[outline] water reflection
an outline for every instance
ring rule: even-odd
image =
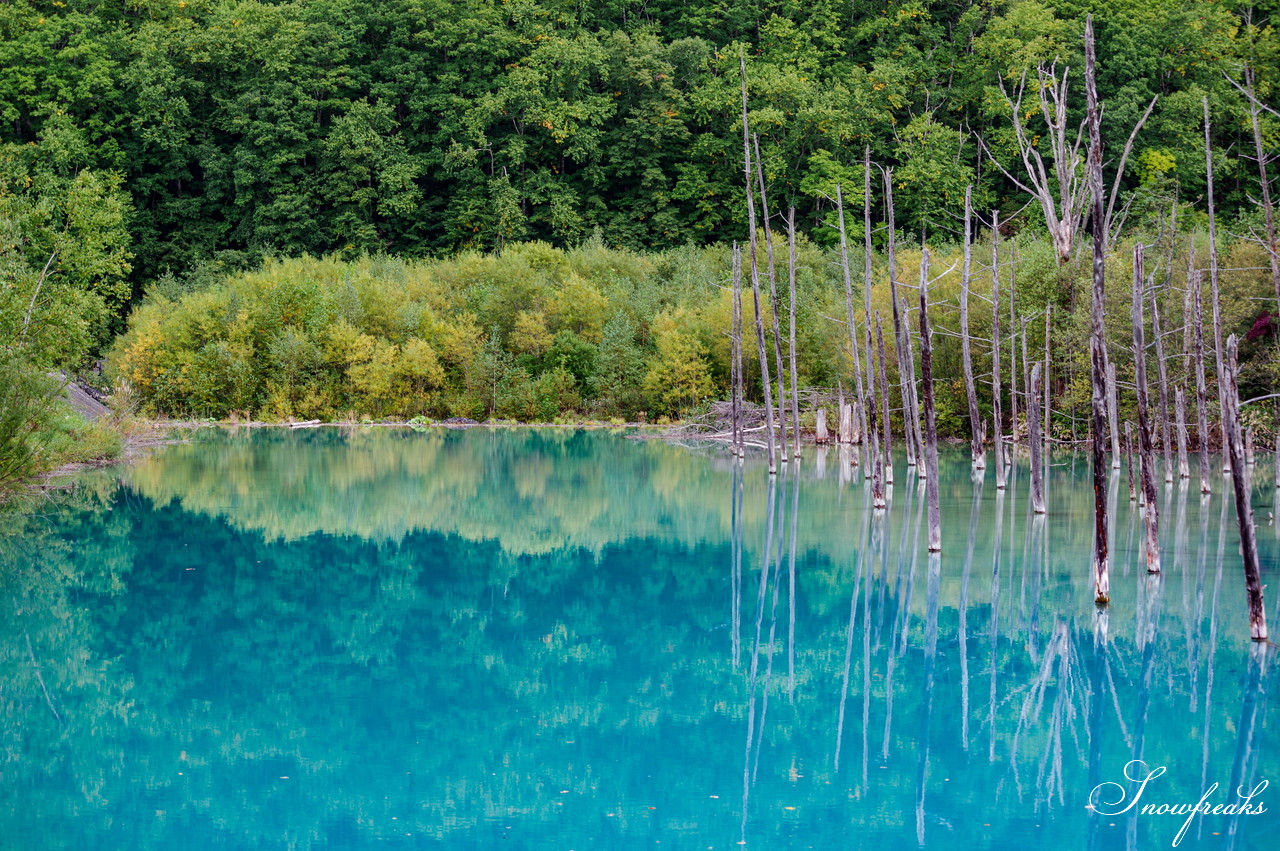
[[[967,457],[942,456],[943,554],[929,556],[922,541],[924,490],[903,470],[887,511],[872,511],[870,482],[795,463],[771,479],[757,461],[603,434],[552,431],[405,433],[218,433],[163,452],[119,481],[105,475],[64,501],[0,523],[0,711],[4,712],[0,847],[357,847],[443,843],[452,847],[848,847],[1159,847],[1171,841],[1183,819],[1089,812],[1089,792],[1137,758],[1169,770],[1147,793],[1153,802],[1193,802],[1215,781],[1221,790],[1280,779],[1271,736],[1276,711],[1267,699],[1274,649],[1251,644],[1230,501],[1164,489],[1178,521],[1162,531],[1166,573],[1148,576],[1128,535],[1137,507],[1117,504],[1114,599],[1108,612],[1094,608],[1088,572],[1092,493],[1067,456],[1054,456],[1047,518],[1032,516],[1017,460],[1006,491],[974,481]],[[1187,836],[1239,848],[1270,847],[1277,829],[1267,816],[1198,819]],[[1264,570],[1274,572],[1276,541],[1262,537]]]

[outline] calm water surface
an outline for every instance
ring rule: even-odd
[[[1139,532],[1123,478],[1113,478],[1113,604],[1101,617],[1091,602],[1092,495],[1085,458],[1054,457],[1047,519],[1031,517],[1025,464],[1004,493],[972,479],[964,456],[944,453],[941,483],[944,553],[927,555],[922,490],[900,461],[888,513],[872,514],[864,480],[834,451],[813,452],[771,484],[758,458],[738,467],[720,451],[567,430],[201,432],[128,470],[90,476],[76,492],[0,522],[0,848],[28,849],[663,848],[1170,848],[1187,816],[1138,814],[1142,804],[1193,804],[1216,782],[1208,804],[1238,802],[1234,789],[1279,782],[1276,650],[1251,646],[1233,505],[1221,495],[1160,485],[1165,575],[1151,578],[1139,566]],[[1195,817],[1178,847],[1280,848],[1280,785],[1254,796],[1262,815]],[[1273,633],[1280,629],[1273,480],[1260,465],[1255,503]],[[1139,792],[1123,773],[1133,759],[1155,771],[1135,808],[1114,817],[1089,810],[1091,789],[1109,781],[1100,804]]]

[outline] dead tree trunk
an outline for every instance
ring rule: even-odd
[[[816,413],[815,436],[815,442],[818,444],[827,444],[829,441],[829,436],[826,418],[826,408],[818,408]]]
[[[1219,298],[1219,269],[1216,233],[1216,212],[1214,194],[1214,180],[1210,134],[1210,121],[1207,95],[1203,100],[1206,171],[1206,194],[1209,228],[1209,261],[1211,302],[1220,418],[1225,420],[1226,404],[1223,396],[1225,389],[1224,357]],[[1230,455],[1224,451],[1223,456],[1223,472],[1229,471]],[[1223,432],[1223,443],[1225,451],[1225,432]],[[1225,423],[1220,422],[1221,427],[1225,428]]]
[[[997,489],[1002,490],[1006,487],[1006,479],[1002,430],[1001,380],[1000,349],[1000,318],[999,297],[1001,288],[999,268],[999,225],[998,210],[992,209],[992,386],[993,398],[993,451]]]
[[[1135,479],[1133,467],[1133,446],[1131,424],[1127,420],[1125,424],[1124,454],[1128,483],[1129,502],[1134,502],[1138,500],[1137,491],[1135,487]]]
[[[1190,479],[1190,473],[1188,461],[1187,446],[1188,437],[1187,430],[1185,396],[1181,387],[1175,387],[1175,394],[1177,441],[1178,467],[1180,479]]]
[[[972,187],[967,185],[965,193],[963,252],[960,304],[960,326],[963,370],[971,428],[971,451],[972,465],[975,470],[985,469],[985,448],[981,433],[981,421],[973,372],[969,326],[969,296],[972,262],[971,233],[972,211]]]
[[[873,251],[872,246],[871,189],[871,172],[870,149],[869,144],[864,151],[864,238],[863,279],[865,347],[864,352],[866,363],[866,380],[865,389],[868,397],[874,402],[876,382],[874,364],[872,328]],[[868,416],[873,418],[874,404],[869,410]]]
[[[926,488],[929,530],[928,545],[929,553],[941,552],[937,440],[932,364],[932,341],[928,313],[928,249],[922,247],[920,290],[919,294],[920,318],[924,441]]]
[[[788,266],[790,303],[789,320],[789,346],[792,420],[794,428],[793,435],[793,457],[798,460],[801,456],[797,362],[796,319],[797,297],[796,291],[797,275],[795,208],[791,207],[788,213],[788,243],[789,251]]]
[[[1107,403],[1111,428],[1112,450],[1113,456],[1112,465],[1113,469],[1119,469],[1121,465],[1121,427],[1119,418],[1117,378],[1115,364],[1106,357]]]
[[[907,467],[914,467],[917,463],[907,387],[907,370],[910,363],[912,376],[910,380],[914,380],[914,364],[904,355],[902,318],[900,313],[896,285],[897,266],[896,261],[896,243],[894,203],[892,191],[892,169],[885,169],[884,182],[888,240],[887,249],[888,273],[896,355],[897,359],[904,424],[904,438]]]
[[[1256,95],[1252,66],[1247,63],[1244,66],[1244,78],[1245,84],[1242,89],[1248,101],[1256,159],[1259,172],[1262,207],[1266,232],[1266,244],[1273,287],[1280,304],[1280,249],[1277,244],[1277,234],[1267,166],[1267,158],[1259,119],[1260,103]]]
[[[1250,633],[1253,640],[1264,641],[1268,636],[1251,499],[1251,491],[1245,466],[1244,451],[1239,420],[1239,398],[1237,378],[1237,343],[1235,335],[1230,335],[1227,346],[1228,385],[1221,390],[1227,401],[1226,411],[1227,421],[1224,433],[1227,437],[1227,453],[1230,457],[1230,464],[1241,543],[1250,616]]]
[[[1046,306],[1045,323],[1043,385],[1043,438],[1044,444],[1043,449],[1047,460],[1049,453],[1049,443],[1051,438],[1050,427],[1051,423],[1050,392],[1051,381],[1050,358],[1051,317],[1052,309],[1052,303]]]
[[[1144,248],[1139,242],[1134,250],[1133,286],[1131,311],[1139,432],[1139,449],[1141,457],[1141,487],[1145,504],[1144,519],[1147,573],[1159,573],[1161,569],[1158,533],[1158,511],[1156,491],[1153,441],[1148,400],[1148,385],[1146,368],[1143,306],[1145,301],[1143,291],[1146,281],[1144,262]]]
[[[909,328],[904,323],[903,332],[903,348],[907,361],[907,369],[903,374],[906,378],[905,392],[907,412],[912,425],[911,436],[915,444],[916,470],[919,478],[924,478],[927,472],[924,462],[924,455],[921,416],[916,378],[914,353]],[[901,306],[904,317],[908,314],[907,299],[903,297]]]
[[[1149,287],[1152,316],[1151,320],[1157,370],[1159,395],[1161,414],[1162,442],[1165,472],[1165,483],[1172,483],[1174,476],[1174,472],[1170,426],[1167,366],[1165,362],[1161,328],[1154,283]]]
[[[1016,312],[1016,237],[1010,244],[1010,257],[1009,324],[1011,339],[1009,350],[1010,362],[1009,384],[1010,420],[1009,441],[1016,446],[1019,438],[1019,403],[1018,398],[1020,386],[1025,388],[1025,383],[1019,380],[1018,365],[1018,353],[1020,328]]]
[[[1201,494],[1211,493],[1209,473],[1209,438],[1204,355],[1202,293],[1202,277],[1200,271],[1193,269],[1191,273],[1191,284],[1193,304],[1193,343],[1196,380],[1197,408],[1198,419],[1197,426],[1197,435],[1201,488]]]
[[[780,443],[780,458],[785,463],[789,455],[786,450],[787,438],[787,422],[785,394],[786,386],[786,373],[784,369],[780,325],[780,314],[777,293],[777,278],[772,236],[771,219],[768,206],[763,167],[758,138],[754,133],[752,138],[755,156],[755,163],[761,203],[761,214],[763,219],[768,269],[769,290],[772,324],[772,335],[777,381],[777,401],[778,419],[781,432]]]
[[[886,485],[892,485],[894,480],[891,449],[891,427],[889,386],[887,376],[886,355],[881,318],[878,311],[875,316],[876,334],[878,349],[878,365],[880,389],[881,393],[883,428],[881,436],[881,450],[883,458]]]
[[[742,254],[736,242],[733,245],[733,329],[730,360],[732,361],[730,381],[732,398],[731,409],[732,430],[733,436],[730,444],[734,455],[742,457]]]
[[[1109,603],[1109,557],[1108,553],[1105,454],[1103,433],[1105,426],[1105,334],[1104,315],[1105,293],[1105,263],[1107,232],[1104,213],[1100,116],[1096,87],[1093,24],[1091,14],[1086,19],[1086,73],[1087,119],[1090,143],[1088,159],[1088,170],[1092,201],[1093,254],[1092,271],[1091,338],[1092,382],[1092,466],[1095,503],[1095,527],[1093,565],[1096,603],[1101,604]]]
[[[745,188],[748,213],[750,266],[756,329],[766,418],[768,462],[770,474],[777,474],[776,436],[772,406],[767,349],[762,318],[756,244],[756,222],[755,205],[752,190],[752,179],[753,175],[747,100],[745,53],[741,52],[740,59]]]
[[[841,185],[836,184],[841,263],[845,289],[848,329],[857,399],[866,398],[859,352],[860,346],[855,321],[851,275],[848,256],[842,190]],[[870,474],[869,460],[864,442],[860,452],[868,476]],[[864,435],[867,431],[865,421],[860,421],[861,431]]]
[[[1034,514],[1042,515],[1046,513],[1044,493],[1042,446],[1039,411],[1042,379],[1041,364],[1037,363],[1032,367],[1028,417],[1031,472],[1031,497]]]

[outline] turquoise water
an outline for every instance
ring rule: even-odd
[[[1234,788],[1279,782],[1276,650],[1251,644],[1233,508],[1215,477],[1215,494],[1160,485],[1165,575],[1151,578],[1139,566],[1139,530],[1123,478],[1113,479],[1113,604],[1100,618],[1091,598],[1092,495],[1085,458],[1054,457],[1048,487],[1049,517],[1031,518],[1025,464],[1004,493],[973,480],[960,452],[942,454],[943,554],[927,555],[922,491],[899,460],[889,512],[872,514],[866,484],[835,449],[810,453],[771,483],[758,458],[738,467],[721,450],[567,430],[312,430],[202,431],[124,471],[105,471],[25,515],[0,519],[0,771],[0,847],[20,849],[659,848],[1151,848],[1170,847],[1187,816],[1140,814],[1142,804],[1193,804],[1216,782],[1209,805],[1235,802]],[[1178,847],[1280,848],[1280,786],[1254,796],[1262,815],[1195,817]],[[1255,505],[1272,630],[1280,629],[1271,472],[1257,468]],[[1155,772],[1131,811],[1105,816],[1087,808],[1093,787],[1119,781],[1134,758]],[[1116,811],[1117,787],[1105,787],[1098,810]]]

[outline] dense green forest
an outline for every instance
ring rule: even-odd
[[[864,153],[892,175],[899,240],[954,246],[965,187],[972,184],[976,210],[997,210],[1031,256],[1048,244],[1044,217],[1021,186],[1017,122],[1042,151],[1045,117],[1034,102],[1038,67],[1068,82],[1070,125],[1083,113],[1082,32],[1086,12],[1096,19],[1108,168],[1114,169],[1132,127],[1157,97],[1117,183],[1127,233],[1152,245],[1163,241],[1167,284],[1177,236],[1203,228],[1206,180],[1201,102],[1208,97],[1221,239],[1263,266],[1243,237],[1261,232],[1258,167],[1246,83],[1258,94],[1261,140],[1274,152],[1279,123],[1269,111],[1280,70],[1274,2],[1011,2],[767,3],[726,0],[579,3],[470,0],[137,0],[95,3],[27,0],[0,5],[0,328],[6,416],[0,426],[0,455],[58,417],[43,412],[49,370],[76,370],[106,351],[138,305],[130,347],[149,329],[164,337],[178,375],[138,388],[148,411],[179,414],[482,414],[546,420],[548,412],[679,414],[723,390],[725,374],[714,358],[723,340],[708,314],[728,271],[728,242],[745,238],[739,60],[745,57],[748,105],[774,213],[795,206],[802,245],[811,252],[807,380],[828,387],[841,381],[838,336],[819,316],[840,278],[831,268],[835,186],[860,208]],[[158,323],[170,304],[225,310],[245,287],[290,269],[297,292],[324,291],[305,322],[264,325],[238,342],[220,331],[174,340]],[[431,298],[399,294],[411,311],[434,310],[431,330],[403,316],[375,328],[334,307],[332,281],[369,274],[366,256],[394,256],[398,268],[434,269]],[[544,244],[570,253],[541,271],[535,300],[520,312],[499,305],[506,266],[528,265]],[[1059,304],[1064,335],[1073,328],[1078,264],[1062,263],[1024,303],[1026,315]],[[491,370],[487,405],[473,360],[500,359],[517,384],[504,408]],[[606,246],[635,271],[594,279],[574,261]],[[360,339],[354,362],[323,365],[340,315]],[[626,380],[607,388],[582,364],[616,355]],[[889,238],[878,170],[872,208],[878,250]],[[705,375],[655,373],[654,364],[687,362],[705,356]],[[586,293],[590,321],[571,318],[553,302],[573,303],[575,287]],[[327,257],[317,268],[262,263],[306,254]],[[704,289],[663,289],[701,276]],[[1238,310],[1244,331],[1262,311]],[[1244,281],[1244,300],[1268,292]],[[648,300],[633,301],[641,277]]]

